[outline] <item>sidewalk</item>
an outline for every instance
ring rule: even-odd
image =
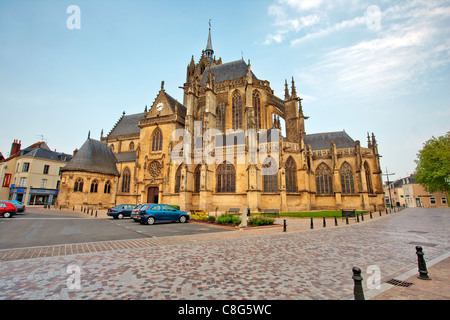
[[[393,287],[370,299],[371,300],[450,300],[450,257],[443,260],[430,267],[427,267],[428,275],[432,280],[422,280],[418,278],[418,270],[415,275],[414,275],[402,280],[408,287],[389,285],[385,285]]]
[[[398,213],[386,215],[384,211],[381,218],[377,211],[372,218],[366,213],[364,221],[357,222],[353,219],[349,219],[349,226],[343,219],[337,218],[338,227],[335,226],[334,218],[326,218],[326,227],[324,227],[322,218],[314,218],[314,230],[310,230],[310,218],[277,218],[275,222],[279,225],[266,228],[233,230],[228,232],[201,234],[184,236],[170,236],[151,239],[136,239],[42,247],[4,250],[0,250],[0,261],[6,263],[21,263],[25,266],[29,264],[32,270],[39,270],[39,266],[55,256],[61,256],[62,261],[72,259],[69,255],[76,255],[82,261],[86,260],[85,264],[86,268],[109,270],[126,265],[133,255],[139,252],[145,257],[146,251],[128,250],[133,249],[152,247],[153,253],[147,253],[155,259],[155,266],[161,267],[165,265],[174,267],[175,261],[168,262],[164,259],[183,254],[184,259],[189,258],[187,263],[198,264],[203,267],[194,268],[190,271],[205,268],[210,271],[221,272],[217,278],[224,284],[228,283],[230,289],[224,286],[225,294],[229,294],[227,290],[235,290],[237,275],[226,271],[232,261],[242,259],[241,263],[252,261],[266,272],[273,266],[271,277],[279,277],[281,268],[287,276],[278,282],[272,280],[268,285],[290,291],[291,287],[283,287],[284,283],[297,276],[307,285],[314,279],[308,278],[303,278],[293,271],[292,267],[301,261],[303,269],[307,270],[309,265],[315,270],[318,263],[330,268],[336,267],[343,262],[341,252],[336,253],[324,247],[316,247],[321,243],[329,241],[332,234],[332,241],[342,242],[354,233],[353,239],[367,239],[372,246],[374,239],[383,239],[387,236],[399,236],[398,241],[402,245],[398,247],[392,246],[392,242],[379,243],[380,259],[386,258],[389,267],[388,274],[393,274],[396,280],[404,281],[413,284],[407,287],[394,286],[386,283],[387,279],[382,279],[381,290],[365,291],[366,300],[450,300],[450,252],[440,251],[440,255],[427,262],[428,273],[432,280],[428,281],[417,279],[418,272],[416,267],[399,275],[391,270],[396,270],[389,259],[384,254],[388,248],[397,252],[399,247],[403,248],[403,243],[413,240],[417,233],[416,220],[420,215],[404,221],[413,225],[404,227],[404,223],[396,224],[383,235],[378,235],[371,238],[366,237],[378,225],[376,221],[386,225],[396,220],[387,218],[394,217]],[[178,278],[172,278],[162,270],[158,276],[178,286],[174,290],[186,290],[191,294],[197,294],[196,286],[200,285],[205,279],[195,272],[193,277],[184,279],[182,284],[178,284]],[[283,266],[277,264],[282,256],[276,252],[270,251],[261,259],[248,251],[247,246],[255,242],[246,240],[253,238],[261,246],[266,247],[277,246],[290,257]],[[253,271],[251,276],[237,279],[242,282],[242,290],[252,290],[257,293],[261,291],[261,279],[256,280],[252,278],[258,276],[259,272]],[[86,213],[69,210],[43,209],[38,209],[40,213],[65,216],[74,216],[85,218],[95,218],[95,210],[93,216]],[[336,286],[335,290],[341,290],[352,285],[351,275],[346,275],[344,281],[333,279],[332,284]],[[221,262],[216,260],[218,250],[226,251],[229,244],[233,247],[232,256]],[[291,292],[293,299],[299,299],[299,294],[310,290],[314,293],[315,282],[301,292]],[[318,273],[317,285],[324,286],[331,278]],[[146,263],[136,269],[138,279],[145,278]],[[186,298],[192,297],[187,293],[182,294],[175,291],[169,299]],[[200,246],[205,250],[204,255],[193,249],[195,255],[189,256],[186,251]],[[303,261],[301,257],[312,250],[316,253],[311,256],[314,261]],[[102,297],[99,293],[91,292],[90,299],[97,299]],[[340,246],[343,250],[347,249],[349,253],[358,248],[351,245],[347,248]],[[301,244],[297,249],[290,246],[291,240]],[[103,259],[113,259],[114,264],[104,264]],[[332,291],[320,299],[328,299],[334,296]],[[104,289],[115,293],[115,283],[111,287]],[[287,231],[283,233],[283,223],[285,219],[287,223]],[[229,239],[241,239],[246,242],[223,241]],[[150,299],[157,299],[162,296],[156,293]],[[308,248],[309,239],[317,241]],[[315,295],[309,296],[305,293],[306,298],[319,299]],[[98,220],[108,216],[98,213]],[[436,233],[437,224],[433,224],[433,229],[429,229]],[[219,289],[207,287],[212,293]],[[142,283],[144,293],[149,290]],[[425,237],[424,242],[435,241]],[[245,246],[233,246],[236,242]],[[25,283],[23,288],[19,290],[27,290]],[[353,295],[349,295],[346,299],[352,299]],[[165,289],[157,287],[154,291]],[[426,256],[432,256],[429,250]],[[414,262],[414,251],[411,258]],[[200,299],[197,295],[192,299]],[[442,249],[448,249],[445,244]],[[401,211],[398,218],[403,216]],[[44,260],[35,258],[49,258]],[[212,268],[210,261],[214,261]],[[15,283],[16,288],[21,288]],[[183,247],[183,253],[179,250]],[[69,256],[66,260],[63,256]],[[192,283],[192,287],[187,286]]]

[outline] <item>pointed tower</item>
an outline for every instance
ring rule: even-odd
[[[211,28],[209,28],[209,32],[208,37],[207,44],[206,48],[204,52],[205,56],[210,64],[211,66],[214,59],[214,51],[212,46],[211,35]]]

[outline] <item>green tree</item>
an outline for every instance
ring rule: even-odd
[[[436,138],[434,136],[429,140],[425,142],[422,151],[421,149],[417,155],[419,159],[415,160],[417,165],[416,170],[416,182],[420,183],[429,193],[438,192],[443,192],[447,193],[447,200],[450,189],[450,131],[446,135]]]

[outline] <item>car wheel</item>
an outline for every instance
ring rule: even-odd
[[[153,225],[155,221],[156,220],[152,217],[149,217],[147,220],[147,224],[149,225]]]
[[[182,215],[181,217],[180,215],[179,222],[181,223],[185,223],[187,220],[186,216]]]
[[[120,219],[124,218],[123,217],[123,214],[119,213],[121,214],[118,214],[117,218]]]
[[[8,212],[5,212],[3,216],[5,217],[3,218],[10,218],[11,216],[12,215]]]

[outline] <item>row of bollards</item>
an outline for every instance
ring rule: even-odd
[[[364,213],[359,213],[361,214],[355,214],[355,218],[357,223],[361,222],[359,221],[364,221],[365,217],[364,218]],[[312,216],[310,219],[310,229],[314,229],[314,222]],[[326,219],[327,218],[323,217],[323,226],[325,229],[326,225]],[[284,223],[283,232],[286,232],[286,220],[284,220]],[[335,224],[335,226],[338,226],[337,218],[338,217],[334,216]],[[370,219],[373,219],[373,214],[370,210],[369,212],[369,215]],[[346,216],[345,219],[347,226],[349,223],[348,216]],[[380,210],[378,210],[380,218],[382,215],[382,211]],[[389,214],[387,207],[386,209],[386,214]]]
[[[362,283],[361,269],[358,267],[353,267],[352,270],[353,274],[352,278],[354,281],[354,300],[365,300]],[[418,260],[418,268],[419,274],[418,279],[425,280],[431,280],[428,274],[426,263],[424,257],[423,248],[420,246],[416,246],[416,253]]]
[[[94,211],[95,210],[91,209],[84,207],[85,208],[81,207],[81,212],[86,213],[89,215],[89,210],[91,210],[91,216],[93,216]],[[97,217],[97,209],[95,212],[95,217]]]

